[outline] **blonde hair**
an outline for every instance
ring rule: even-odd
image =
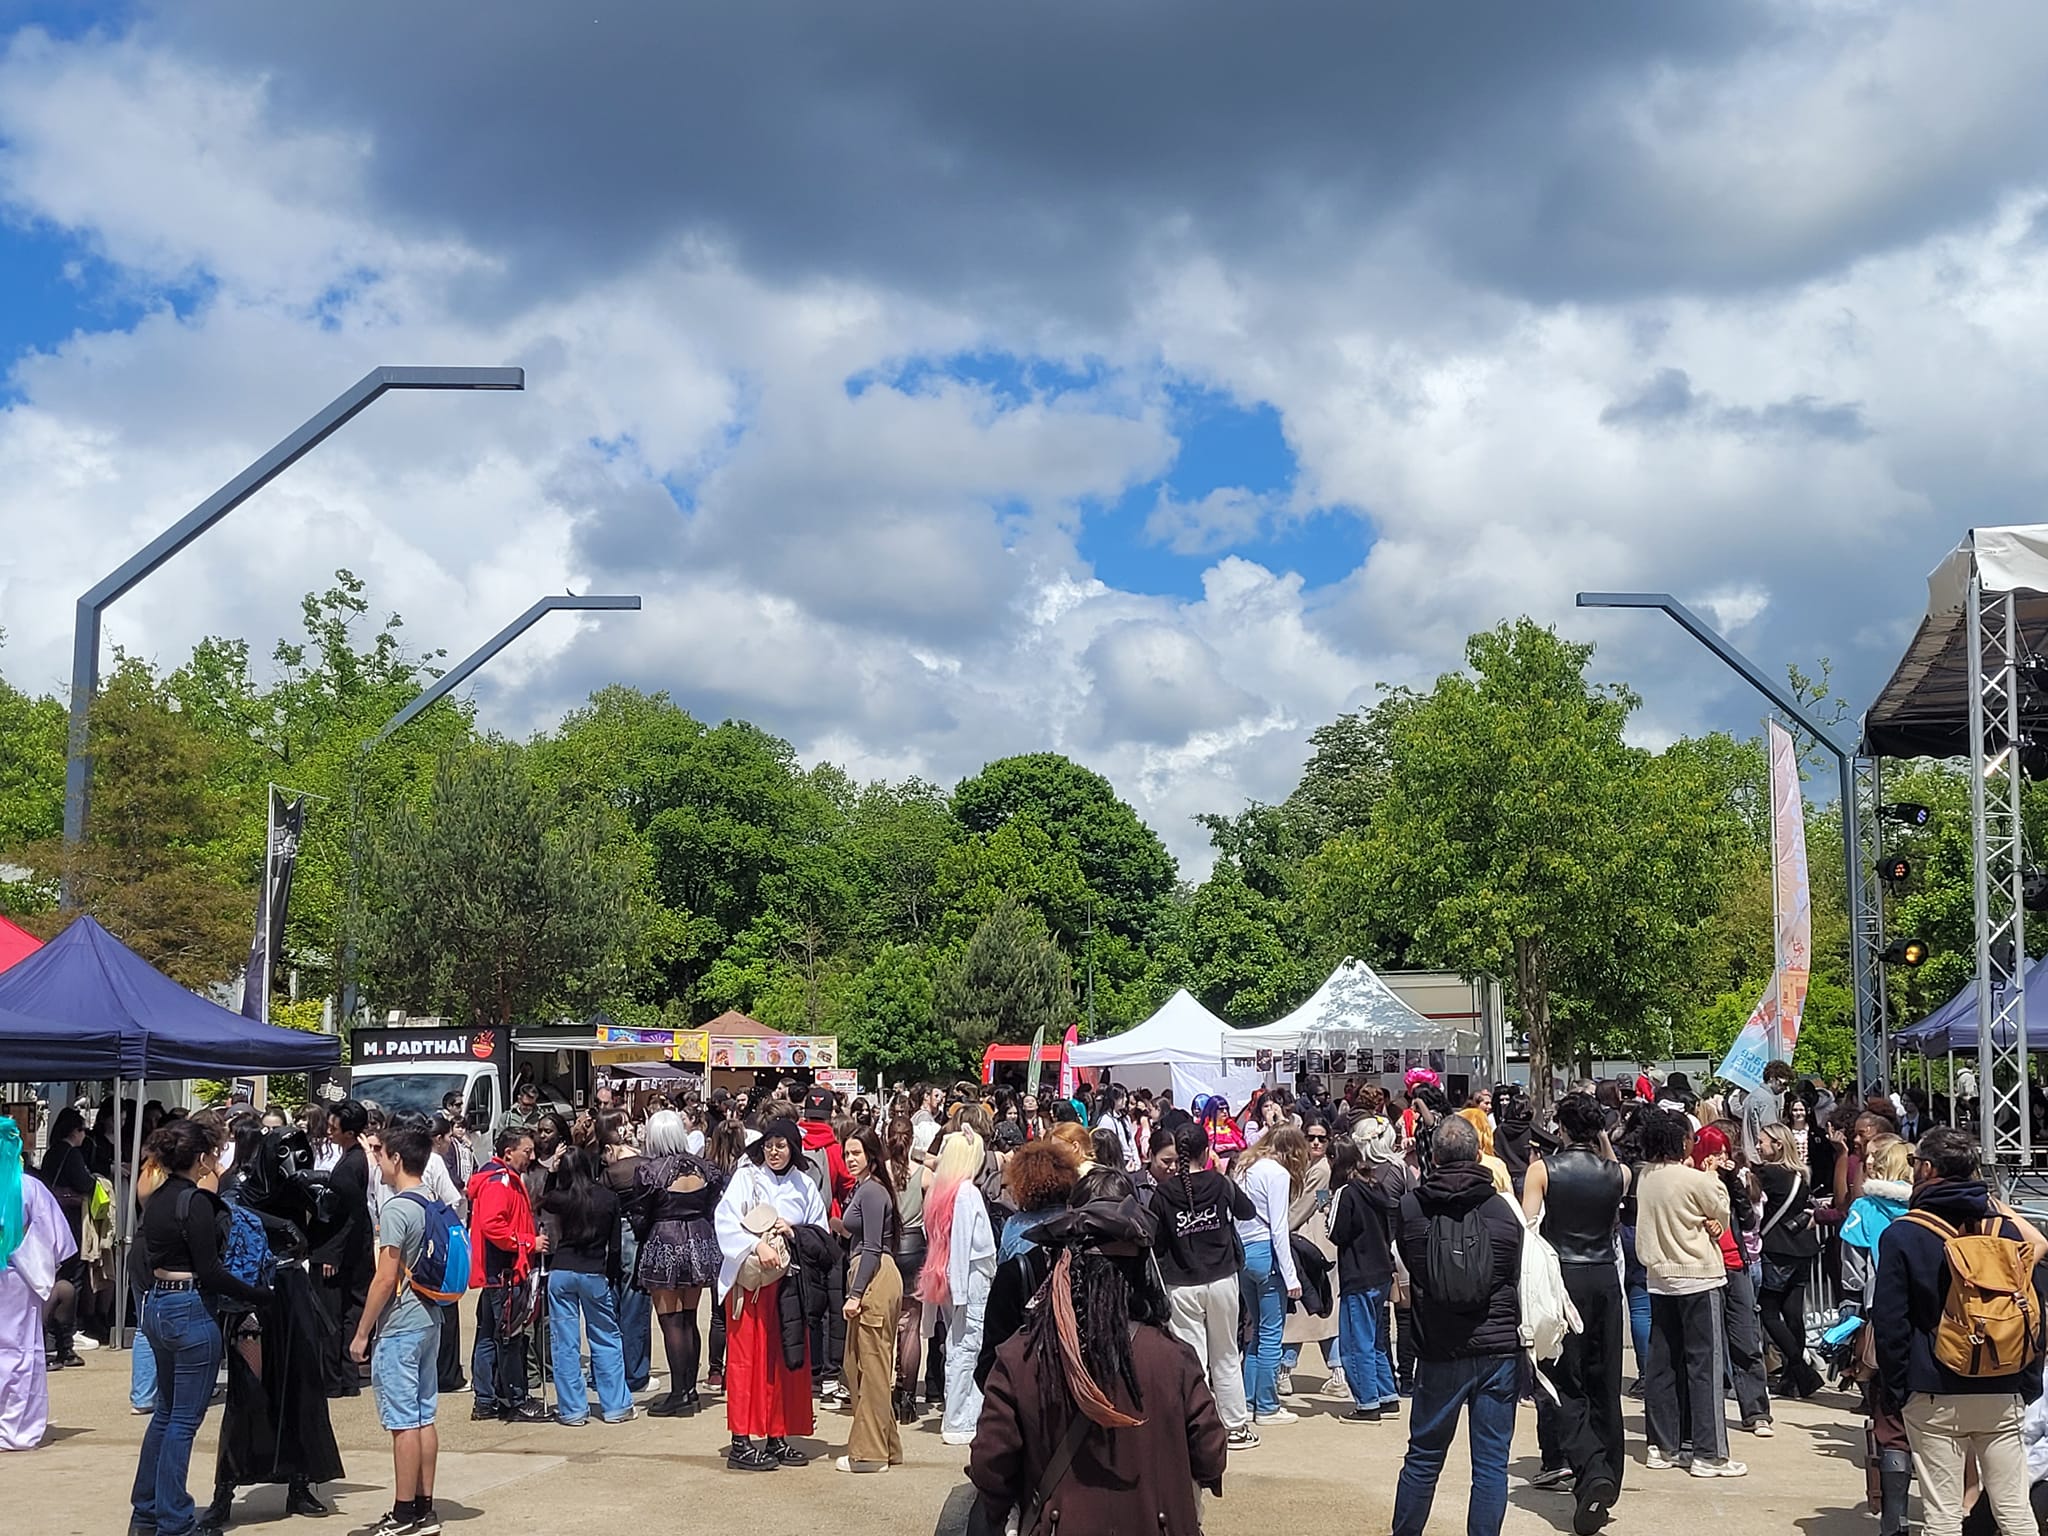
[[[975,1131],[963,1127],[947,1136],[943,1143],[934,1172],[934,1183],[941,1185],[972,1179],[980,1173],[984,1158],[984,1142]]]
[[[1491,1157],[1495,1155],[1493,1128],[1485,1111],[1476,1107],[1468,1107],[1457,1111],[1458,1116],[1472,1125],[1477,1135],[1480,1157]]]
[[[1788,1167],[1794,1166],[1795,1150],[1790,1127],[1781,1122],[1771,1122],[1761,1126],[1758,1131],[1758,1160],[1763,1163]],[[1775,1152],[1766,1150],[1764,1144],[1765,1138],[1770,1138],[1776,1145]]]
[[[1258,1162],[1269,1159],[1280,1163],[1288,1173],[1291,1195],[1298,1196],[1301,1192],[1310,1162],[1309,1148],[1303,1132],[1290,1121],[1272,1129],[1255,1144],[1239,1153],[1231,1164],[1232,1179],[1242,1182],[1245,1171]]]
[[[1896,1135],[1885,1134],[1872,1139],[1866,1146],[1864,1161],[1866,1175],[1893,1182],[1904,1181],[1909,1177],[1915,1147]]]

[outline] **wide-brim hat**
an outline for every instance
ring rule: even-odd
[[[786,1141],[791,1150],[791,1167],[808,1171],[809,1161],[805,1151],[803,1133],[796,1122],[785,1116],[771,1121],[761,1130],[760,1138],[747,1148],[746,1154],[756,1165],[765,1165],[765,1146],[768,1141],[779,1137]]]

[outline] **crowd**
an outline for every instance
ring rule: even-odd
[[[1532,1401],[1542,1461],[1532,1484],[1566,1499],[1580,1536],[1603,1529],[1624,1493],[1624,1395],[1642,1398],[1647,1473],[1742,1478],[1732,1437],[1773,1435],[1773,1402],[1838,1387],[1862,1415],[1877,1532],[1902,1536],[1915,1482],[1930,1536],[1981,1526],[2020,1536],[2048,1506],[2048,1415],[2041,1403],[2043,1237],[1980,1178],[1972,1140],[1879,1091],[1847,1100],[1773,1062],[1756,1093],[1700,1097],[1682,1075],[1580,1084],[1543,1117],[1512,1087],[1455,1095],[1421,1069],[1395,1095],[1374,1084],[1266,1090],[1245,1106],[1108,1087],[1084,1101],[956,1083],[848,1099],[820,1087],[547,1110],[530,1084],[490,1130],[350,1100],[285,1119],[255,1112],[148,1115],[130,1283],[141,1304],[131,1400],[149,1418],[133,1487],[133,1536],[220,1531],[242,1485],[284,1482],[293,1513],[326,1513],[319,1486],[342,1475],[327,1403],[370,1387],[393,1453],[393,1503],[372,1536],[432,1536],[441,1394],[470,1389],[472,1418],[563,1427],[724,1412],[728,1469],[764,1473],[806,1464],[823,1408],[845,1414],[840,1472],[879,1475],[902,1461],[901,1429],[934,1415],[944,1443],[967,1448],[976,1529],[1193,1532],[1229,1461],[1294,1423],[1300,1351],[1316,1345],[1344,1423],[1408,1425],[1392,1520],[1396,1536],[1421,1536],[1460,1424],[1470,1447],[1469,1533],[1501,1529],[1517,1413]],[[47,1411],[46,1379],[107,1325],[102,1225],[125,1106],[110,1106],[91,1130],[75,1109],[60,1112],[35,1179],[0,1119],[0,1447],[33,1447]],[[189,1461],[224,1359],[228,1381],[210,1505],[189,1496]],[[659,1335],[667,1381],[641,1411]],[[1837,1301],[1816,1318],[1816,1285]]]

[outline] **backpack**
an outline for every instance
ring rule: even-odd
[[[1493,1242],[1484,1217],[1484,1201],[1460,1216],[1439,1214],[1429,1217],[1426,1245],[1426,1291],[1432,1300],[1453,1311],[1464,1313],[1485,1311],[1492,1291]]]
[[[1544,1364],[1560,1357],[1567,1336],[1583,1331],[1583,1323],[1564,1285],[1560,1262],[1555,1250],[1534,1224],[1525,1223],[1521,1252],[1519,1285],[1521,1342],[1536,1362]],[[1508,1196],[1497,1197],[1507,1202],[1520,1219],[1523,1213]]]
[[[246,1285],[268,1288],[275,1277],[276,1265],[262,1221],[254,1212],[235,1202],[222,1200],[225,1222],[217,1222],[216,1229],[222,1267]],[[180,1194],[176,1213],[181,1225],[185,1220],[197,1189],[187,1189]]]
[[[1976,1232],[1964,1231],[1923,1211],[1913,1211],[1901,1218],[1942,1238],[1949,1274],[1942,1312],[1932,1340],[1936,1362],[1954,1374],[1968,1378],[1997,1378],[2015,1375],[2039,1361],[2043,1353],[2042,1320],[2037,1314],[2031,1262],[2021,1241],[2001,1234],[2001,1219],[1994,1215]]]
[[[416,1190],[407,1190],[390,1198],[411,1200],[426,1213],[419,1261],[405,1272],[407,1281],[421,1300],[438,1305],[459,1301],[468,1289],[471,1273],[470,1235],[449,1206]]]

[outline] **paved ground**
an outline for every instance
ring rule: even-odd
[[[926,1536],[961,1475],[965,1452],[942,1445],[934,1422],[906,1436],[906,1464],[883,1476],[851,1477],[833,1470],[825,1453],[843,1449],[844,1415],[821,1415],[818,1462],[803,1470],[741,1476],[724,1471],[722,1412],[682,1421],[651,1419],[577,1429],[470,1423],[468,1396],[443,1399],[439,1508],[452,1531],[546,1531],[552,1536],[683,1531],[817,1529]],[[1613,1532],[1797,1533],[1801,1536],[1872,1536],[1875,1521],[1861,1511],[1860,1424],[1846,1401],[1825,1393],[1821,1401],[1783,1406],[1776,1439],[1733,1436],[1752,1473],[1740,1481],[1708,1481],[1643,1469],[1640,1416],[1630,1414],[1630,1464]],[[1267,1430],[1263,1447],[1233,1458],[1223,1501],[1208,1506],[1207,1536],[1260,1536],[1327,1528],[1370,1536],[1387,1531],[1405,1432],[1395,1425],[1351,1427],[1335,1421],[1333,1405],[1311,1396],[1296,1400],[1303,1422]],[[126,1356],[94,1351],[84,1367],[54,1376],[52,1440],[36,1452],[0,1457],[0,1532],[25,1536],[92,1536],[125,1530],[126,1500],[144,1420],[130,1415],[126,1399]],[[281,1489],[255,1490],[237,1507],[240,1528],[334,1536],[369,1523],[389,1505],[389,1448],[367,1396],[333,1405],[349,1480],[329,1487],[339,1519],[285,1522]],[[1528,1489],[1524,1480],[1534,1469],[1534,1416],[1524,1412],[1506,1531],[1522,1536],[1569,1529],[1570,1498]],[[1466,1467],[1453,1458],[1430,1531],[1463,1532]],[[209,1492],[217,1409],[203,1433],[192,1486],[203,1502]]]

